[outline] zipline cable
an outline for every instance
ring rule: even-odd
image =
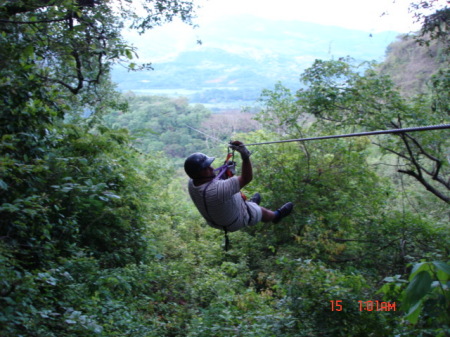
[[[338,138],[354,137],[375,135],[386,134],[392,134],[410,132],[424,131],[433,130],[450,129],[450,124],[438,124],[440,125],[435,125],[416,127],[402,128],[398,129],[384,130],[364,132],[336,135],[324,136],[305,138],[284,140],[245,144],[245,146],[250,146],[272,144],[278,143],[297,142],[319,140]]]
[[[220,143],[224,143],[225,142],[215,137],[209,135],[202,131],[192,127],[186,124],[183,124],[187,127],[193,130],[206,136],[207,137],[211,138],[211,139],[216,141]]]

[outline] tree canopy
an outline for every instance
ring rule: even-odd
[[[100,0],[60,1],[43,0],[39,1],[4,2],[0,10],[0,22],[2,30],[2,68],[6,70],[10,64],[15,66],[18,61],[35,67],[35,76],[48,85],[56,84],[62,87],[71,100],[76,100],[81,105],[89,104],[99,110],[97,101],[108,101],[109,96],[104,94],[108,87],[111,66],[119,62],[130,69],[140,68],[130,61],[137,55],[133,46],[128,45],[121,35],[121,29],[127,24],[141,32],[171,21],[176,17],[191,25],[195,7],[191,1],[169,1],[163,0],[134,2],[122,0],[113,2]],[[141,65],[142,68],[150,65]]]

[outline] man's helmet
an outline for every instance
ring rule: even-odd
[[[215,159],[214,157],[209,157],[202,153],[194,153],[189,156],[185,161],[184,166],[185,171],[188,176],[192,178],[197,178],[201,170],[210,166],[211,164]]]

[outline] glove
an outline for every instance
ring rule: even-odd
[[[251,154],[250,152],[245,146],[242,142],[238,141],[233,141],[232,143],[231,141],[229,147],[233,150],[234,150],[240,153],[243,160],[249,158]]]

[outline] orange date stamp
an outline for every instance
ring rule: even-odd
[[[359,311],[396,311],[396,302],[385,302],[376,300],[374,301],[364,301],[360,300],[359,299],[358,304]],[[342,300],[332,300],[330,301],[331,305],[331,311],[341,311],[345,308],[344,307],[342,303]]]

